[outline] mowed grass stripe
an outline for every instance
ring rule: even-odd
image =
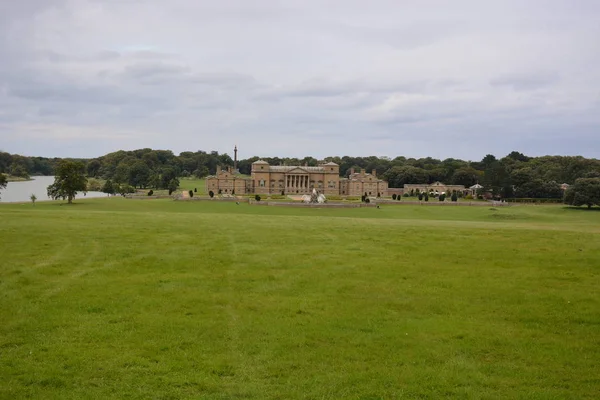
[[[394,207],[387,218],[351,217],[348,213],[314,209],[323,216],[289,214],[279,208],[148,201],[135,202],[109,199],[78,206],[0,207],[0,249],[6,256],[0,272],[0,354],[0,397],[87,398],[405,398],[436,397],[511,398],[594,397],[600,385],[595,370],[599,358],[598,235],[592,232],[599,214],[572,212],[572,223],[567,223],[564,209],[523,207],[516,211],[525,217],[514,223],[480,220],[495,211],[470,209],[473,214],[444,215],[445,210],[427,211],[429,220],[407,218],[410,208]],[[542,229],[549,219],[557,219],[553,229]],[[465,220],[447,221],[465,215]]]

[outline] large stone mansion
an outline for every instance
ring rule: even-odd
[[[427,192],[450,193],[456,191],[466,194],[470,193],[475,194],[478,185],[469,188],[459,185],[447,185],[440,182],[436,182],[429,184],[405,184],[403,188],[388,188],[388,183],[377,177],[375,169],[369,174],[362,168],[358,173],[352,169],[347,177],[340,177],[338,164],[331,162],[323,163],[317,166],[294,166],[272,165],[262,160],[255,161],[252,165],[250,177],[237,173],[237,147],[234,147],[234,166],[223,169],[218,165],[216,174],[206,177],[206,191],[216,194],[228,194],[297,195],[310,194],[314,188],[327,196],[375,196],[387,197],[393,194],[401,195],[405,193],[416,192]]]
[[[388,187],[387,182],[377,178],[375,170],[368,174],[364,169],[359,172],[352,170],[347,179],[339,176],[339,165],[332,162],[324,163],[318,166],[278,166],[272,165],[260,159],[252,164],[250,177],[244,176],[237,173],[237,148],[236,150],[236,161],[233,168],[223,169],[218,167],[215,175],[207,177],[206,182],[207,192],[211,191],[216,194],[257,194],[298,195],[311,193],[313,188],[326,195],[345,196],[361,196],[365,194],[369,196],[388,196]]]

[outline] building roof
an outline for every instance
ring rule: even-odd
[[[483,188],[483,186],[478,184],[476,184],[468,188],[471,189],[479,189]]]
[[[336,163],[332,162],[329,162],[322,165],[326,166],[340,166]]]
[[[261,164],[268,165],[268,162],[267,162],[263,160],[258,160],[252,163],[253,164]]]
[[[323,167],[321,166],[270,166],[269,169],[270,172],[283,172],[285,173],[297,169],[303,170],[307,172],[325,172]]]

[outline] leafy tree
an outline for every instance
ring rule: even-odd
[[[458,198],[457,192],[453,192],[451,198],[452,202],[457,202]]]
[[[209,191],[209,197],[212,198],[214,197],[214,193],[211,189],[211,191]]]
[[[150,180],[150,177],[152,172],[145,162],[141,161],[137,161],[129,167],[128,172],[129,177],[128,182],[131,185],[135,187],[143,188],[147,187]]]
[[[85,167],[82,162],[65,160],[61,160],[57,166],[55,173],[55,180],[53,184],[48,186],[47,191],[49,197],[55,200],[60,198],[67,199],[70,205],[79,191],[85,192],[87,187],[87,179],[85,176]]]
[[[517,161],[525,162],[529,161],[530,158],[521,153],[516,151],[513,151],[507,155],[507,157]]]
[[[119,184],[115,189],[121,196],[125,196],[126,194],[130,194],[135,193],[135,189],[134,187],[130,185],[125,183],[126,184]]]
[[[206,177],[208,174],[209,176],[209,169],[205,166],[200,166],[195,170],[193,171],[193,175],[200,179]]]
[[[600,206],[600,178],[580,178],[565,191],[564,202],[567,204],[575,206],[587,205],[588,209],[595,205]]]
[[[445,201],[446,196],[445,194],[441,194],[439,197],[439,201],[441,202]]]
[[[115,189],[111,180],[109,178],[105,183],[101,190],[104,193],[106,193],[110,195],[115,194]]]
[[[29,179],[29,175],[26,168],[22,165],[18,164],[20,165],[14,165],[11,169],[11,175],[18,177],[23,177],[21,178]]]
[[[6,188],[7,184],[7,179],[5,175],[1,173],[0,174],[0,189],[2,189]]]
[[[412,166],[395,166],[390,169],[384,173],[384,179],[388,181],[390,187],[403,187],[404,184],[415,184],[428,182],[429,178],[428,173],[424,169]]]
[[[170,180],[166,188],[172,192],[176,191],[179,185],[179,180],[176,178]]]
[[[427,203],[429,201],[429,197],[428,193],[425,193],[424,199]]]
[[[471,167],[465,167],[459,169],[454,172],[450,180],[451,180],[452,184],[458,185],[462,185],[468,187],[475,185],[481,178],[481,173],[475,169]]]
[[[418,200],[421,201],[423,200],[423,193],[418,193]]]
[[[100,161],[96,159],[89,161],[86,167],[87,175],[89,177],[98,177],[102,165]]]
[[[395,200],[396,200],[397,196],[395,193],[393,194],[392,195],[392,199]]]
[[[194,192],[191,190],[189,190],[188,193],[190,198],[192,198],[194,196]]]
[[[30,197],[30,199],[33,205],[35,206],[35,201],[36,203],[37,198],[35,194],[31,194]]]
[[[261,201],[261,196],[257,194],[256,196],[255,194],[255,199],[257,202]]]

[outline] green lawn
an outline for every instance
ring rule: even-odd
[[[464,398],[533,399],[596,399],[600,390],[600,212],[554,206],[470,207],[387,206],[355,209],[312,209],[256,206],[214,201],[131,200],[116,198],[77,200],[73,207],[54,202],[0,205],[0,398],[87,399],[329,399]]]
[[[187,191],[197,189],[197,193],[198,195],[202,194],[206,194],[206,186],[205,179],[200,179],[192,177],[187,178],[179,178],[180,184],[178,190]]]

